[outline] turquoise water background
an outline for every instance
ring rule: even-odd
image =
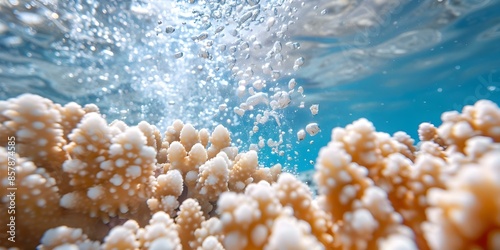
[[[219,104],[226,103],[231,107],[246,99],[237,97],[234,92],[238,82],[230,68],[241,64],[242,69],[251,60],[260,67],[264,56],[256,54],[245,60],[243,54],[232,55],[235,60],[222,52],[214,52],[210,61],[200,61],[199,42],[193,43],[191,37],[205,30],[212,32],[221,25],[229,24],[224,32],[242,15],[249,2],[235,1],[243,10],[236,8],[224,18],[214,19],[214,10],[224,9],[226,1],[188,2],[176,1],[176,13],[166,5],[150,6],[141,1],[110,2],[105,6],[93,1],[39,5],[26,8],[22,1],[14,6],[5,0],[0,6],[0,99],[8,99],[23,93],[35,93],[61,103],[75,101],[81,104],[96,103],[109,120],[122,119],[133,125],[143,119],[164,129],[175,118],[192,123],[201,128],[223,124],[231,130],[234,144],[244,150],[260,136],[277,140],[277,134],[283,132],[282,156],[265,146],[259,153],[261,164],[268,166],[279,162],[293,172],[312,169],[319,149],[328,143],[332,127],[343,127],[362,117],[372,121],[378,131],[390,133],[404,131],[418,142],[417,128],[420,123],[427,121],[439,126],[442,112],[459,109],[480,99],[489,99],[500,104],[500,1],[473,1],[391,1],[392,5],[379,12],[371,7],[378,1],[348,1],[351,7],[340,10],[330,7],[334,1],[311,1],[304,5],[290,4],[291,8],[299,8],[283,42],[300,42],[300,50],[290,52],[290,56],[302,56],[306,63],[298,70],[283,70],[281,77],[268,83],[284,88],[292,77],[304,88],[305,98],[293,96],[290,107],[278,111],[280,126],[275,121],[260,125],[258,133],[251,137],[248,133],[255,122],[248,116],[238,117],[229,109],[223,113],[218,110]],[[262,46],[272,48],[272,42],[266,42],[266,32],[259,29],[263,22],[256,18],[237,38],[214,36],[212,46],[239,44],[254,32],[263,38]],[[322,132],[299,143],[296,138],[296,132],[311,122],[319,123]],[[268,18],[271,12],[286,13],[285,2],[262,2],[261,16]],[[170,37],[162,33],[169,22],[178,28]],[[320,112],[314,117],[309,110],[310,104],[319,104]],[[214,20],[206,27],[203,10]],[[176,61],[172,54],[184,50],[184,57]],[[357,21],[374,14],[369,25]],[[104,34],[110,34],[111,39],[100,41]],[[107,14],[113,9],[113,17],[102,14],[103,8]],[[300,101],[306,102],[305,108],[298,108]],[[197,50],[192,57],[186,52]],[[156,8],[157,12],[141,13]],[[59,23],[52,17],[57,12]],[[20,15],[21,11],[35,15]]]

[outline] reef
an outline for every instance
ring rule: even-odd
[[[437,127],[429,123],[419,125],[419,144],[402,131],[392,135],[376,131],[372,123],[365,119],[360,119],[345,127],[333,129],[330,142],[320,150],[312,177],[318,194],[313,194],[309,186],[290,173],[283,172],[280,165],[269,167],[260,166],[256,151],[241,152],[231,144],[231,134],[224,126],[218,126],[211,132],[177,120],[162,134],[156,127],[144,121],[133,127],[118,120],[108,124],[95,105],[81,106],[73,102],[63,106],[36,95],[26,94],[0,102],[0,174],[1,184],[0,249],[229,249],[309,249],[500,249],[500,177],[500,108],[491,101],[481,100],[472,106],[465,106],[461,112],[446,112],[441,116],[443,123]]]

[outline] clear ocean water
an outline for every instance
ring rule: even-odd
[[[373,122],[378,131],[390,133],[405,131],[418,142],[417,131],[419,123],[429,122],[439,125],[441,112],[460,109],[480,99],[489,99],[500,104],[500,1],[490,0],[311,0],[307,1],[289,0],[184,0],[68,1],[46,0],[29,1],[17,0],[0,0],[0,99],[4,100],[25,93],[34,93],[63,104],[70,102],[97,104],[108,120],[121,119],[133,125],[144,119],[163,130],[176,119],[210,129],[219,123],[231,129],[234,144],[243,151],[258,147],[261,164],[268,166],[279,162],[293,172],[312,169],[319,149],[328,143],[332,128],[349,124],[363,116]],[[304,140],[298,142],[297,133],[311,123],[317,123],[321,130],[316,136],[306,135]],[[319,114],[313,115],[310,110],[311,105],[319,105]]]

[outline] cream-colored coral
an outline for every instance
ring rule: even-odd
[[[281,215],[283,216],[278,217],[273,224],[272,233],[269,237],[269,243],[262,249],[267,250],[321,250],[326,249],[314,236],[310,234],[311,229],[310,225],[291,216]]]
[[[180,135],[181,131],[184,126],[184,124],[183,122],[179,120],[175,120],[171,126],[168,126],[166,131],[164,140],[168,142],[168,143],[172,143],[174,141],[179,141],[180,139]]]
[[[332,135],[332,141],[325,147],[321,149],[316,165],[315,179],[318,185],[319,196],[318,201],[322,208],[332,215],[336,228],[334,234],[335,246],[344,249],[377,249],[380,242],[394,235],[403,235],[413,242],[413,236],[408,228],[402,225],[404,219],[399,212],[404,210],[404,200],[408,194],[412,159],[403,156],[412,152],[408,146],[401,142],[409,139],[403,135],[395,135],[401,139],[399,141],[387,134],[375,132],[373,125],[365,120],[361,119],[343,129],[334,129]]]
[[[223,242],[223,246],[227,249],[260,249],[265,245],[272,231],[273,221],[282,213],[282,207],[271,187],[269,183],[262,181],[256,184],[250,184],[243,195],[231,192],[227,192],[222,194],[218,202],[217,214],[218,212],[222,226],[222,231],[224,235]]]
[[[500,200],[497,194],[500,193],[500,151],[494,150],[481,157],[478,163],[464,164],[457,174],[449,179],[444,189],[435,188],[430,190],[428,194],[428,201],[431,206],[427,211],[429,221],[424,224],[424,231],[427,240],[432,249],[500,249]]]
[[[205,220],[203,213],[200,206],[196,200],[190,198],[185,200],[182,204],[179,211],[175,221],[179,227],[178,228],[179,236],[184,250],[185,249],[189,249],[193,242],[197,241],[196,240],[195,230],[202,227],[200,226]],[[209,242],[203,244],[209,244],[207,245],[213,244],[218,245],[214,243],[209,243],[214,240],[209,240]]]
[[[104,239],[101,249],[105,249],[109,250],[116,249],[139,249],[140,244],[137,238],[137,233],[140,227],[136,221],[132,220],[128,220],[122,225],[115,226]]]
[[[67,140],[69,135],[72,131],[78,124],[86,113],[94,112],[99,113],[99,110],[97,106],[92,104],[88,104],[82,108],[78,103],[71,102],[63,106],[55,103],[55,108],[59,111],[61,115],[61,119],[60,124],[62,126],[65,139]]]
[[[22,247],[33,248],[46,229],[64,224],[73,227],[81,227],[84,233],[95,239],[104,239],[104,249],[128,245],[132,248],[145,248],[155,248],[168,241],[176,247],[180,241],[160,237],[153,242],[145,236],[146,229],[132,231],[119,225],[122,217],[136,219],[142,226],[150,217],[149,213],[160,211],[176,216],[179,211],[178,223],[191,238],[182,233],[183,244],[202,249],[209,247],[220,248],[223,240],[222,229],[216,226],[216,219],[190,224],[191,218],[186,218],[188,211],[196,211],[206,216],[214,216],[213,207],[218,200],[220,194],[231,189],[241,193],[254,180],[253,176],[260,176],[271,181],[276,180],[281,170],[280,166],[270,169],[258,167],[256,152],[238,154],[238,150],[231,146],[229,132],[225,127],[217,126],[211,136],[206,128],[198,131],[190,125],[177,121],[167,130],[165,138],[161,139],[157,128],[143,121],[136,127],[130,127],[122,121],[114,121],[108,125],[94,104],[83,107],[73,103],[62,106],[40,97],[32,95],[25,95],[18,98],[0,102],[0,132],[6,135],[30,140],[16,141],[19,151],[26,154],[27,159],[19,158],[28,169],[30,182],[26,182],[32,190],[23,190],[36,196],[24,196],[28,202],[20,203],[28,214],[19,220],[19,232],[29,231],[33,241],[25,241]],[[29,130],[41,128],[42,140],[46,135],[49,146],[54,143],[56,151],[46,151],[40,148],[39,152],[51,152],[50,158],[40,158],[34,150],[23,150],[22,146],[34,148],[32,143],[35,139]],[[191,199],[180,210],[178,205],[191,196],[204,208],[198,211]],[[90,217],[102,218],[112,230],[106,238],[102,237],[109,229],[101,222]],[[24,172],[20,169],[18,180],[24,180]],[[7,155],[2,160],[3,166],[7,167]],[[38,166],[27,160],[34,160],[43,166]],[[134,234],[137,240],[126,241]],[[209,161],[208,153],[215,154]],[[29,225],[35,222],[40,228]],[[2,200],[3,207],[8,201]],[[195,233],[203,238],[195,238]],[[54,209],[45,209],[47,205]],[[27,222],[23,227],[24,217]],[[36,121],[30,124],[30,119]],[[65,157],[58,158],[58,154]]]
[[[413,161],[415,158],[416,147],[414,146],[414,142],[415,142],[407,133],[401,131],[394,133],[393,138],[401,144],[397,145],[401,148],[398,149],[399,152],[409,159]]]
[[[486,154],[492,151],[499,151],[500,149],[500,143],[494,143],[493,139],[490,137],[481,136],[477,136],[467,140],[466,145],[464,149],[464,156],[466,157],[466,161],[469,162],[476,162],[480,159]]]
[[[143,133],[147,140],[147,145],[153,148],[154,148],[157,153],[159,156],[159,152],[162,148],[162,139],[160,133],[160,132],[157,127],[148,123],[144,121],[141,121],[137,126],[141,131]]]
[[[262,167],[257,169],[256,170],[256,171],[252,173],[252,178],[254,183],[257,183],[261,181],[266,181],[270,183],[275,182],[276,182],[281,172],[282,172],[282,168],[281,164],[275,164],[275,165],[269,168]]]
[[[258,159],[256,151],[248,151],[250,152],[239,154],[237,157],[236,161],[232,167],[229,174],[228,184],[230,190],[237,192],[242,192],[248,184],[253,182],[252,174],[257,170],[258,166]]]
[[[230,147],[231,143],[230,133],[229,132],[226,128],[221,125],[218,125],[214,130],[210,138],[210,140],[211,146],[207,149],[207,154],[209,158],[210,159],[216,156],[220,151]]]
[[[219,197],[223,192],[228,191],[229,169],[231,163],[227,156],[224,152],[220,152],[217,156],[209,160],[199,168],[199,172],[198,179],[196,182],[196,187],[197,193],[196,197],[205,212],[209,212],[212,211],[212,202],[216,202]]]
[[[174,169],[175,170],[170,170],[165,174],[160,174],[152,183],[153,189],[153,193],[152,197],[147,200],[147,204],[151,211],[155,212],[159,211],[163,211],[167,213],[171,216],[173,216],[176,214],[176,210],[179,206],[178,198],[182,194],[183,190],[183,181],[182,176],[179,171]]]
[[[372,123],[363,118],[356,121],[351,124],[347,125],[345,129],[341,128],[335,128],[332,133],[332,141],[342,143],[342,147],[346,153],[350,155],[351,161],[370,169],[378,164],[381,159],[381,152],[376,152],[377,142],[377,134],[375,133],[375,129]]]
[[[137,233],[137,237],[140,243],[141,249],[163,249],[161,247],[163,244],[164,249],[181,250],[182,248],[181,240],[180,240],[178,232],[178,226],[171,217],[167,214],[163,212],[156,212],[152,217],[149,224],[144,228],[138,229]]]
[[[166,170],[174,169],[179,170],[184,178],[188,173],[193,171],[196,173],[198,172],[198,168],[201,164],[205,163],[207,159],[207,155],[206,151],[201,144],[198,143],[193,146],[189,152],[185,149],[184,145],[177,141],[173,141],[170,145],[167,151],[168,155],[168,161]]]
[[[206,148],[208,144],[210,139],[210,135],[207,129],[201,129],[199,132],[199,137],[200,141],[203,146],[204,147]]]
[[[151,191],[151,186],[149,182],[155,168],[156,154],[154,149],[146,145],[146,139],[141,131],[137,127],[126,128],[123,132],[113,127],[108,127],[102,117],[94,113],[90,113],[85,116],[80,124],[70,136],[72,142],[65,147],[71,158],[63,164],[64,171],[70,175],[70,184],[74,187],[75,191],[65,194],[61,199],[60,203],[62,207],[89,214],[92,217],[100,217],[107,221],[111,217],[133,213],[138,209],[139,204],[146,200]]]
[[[180,132],[179,139],[179,140],[183,145],[187,151],[191,150],[192,146],[199,142],[200,140],[198,136],[198,131],[190,124],[185,124]]]
[[[419,138],[422,141],[431,141],[437,138],[438,137],[438,133],[437,129],[433,124],[426,122],[419,124],[418,132]]]
[[[395,234],[397,235],[392,235],[387,238],[382,240],[379,244],[379,249],[392,250],[413,250],[422,249],[417,247],[411,239],[403,235],[399,235]]]
[[[441,117],[443,124],[438,129],[438,134],[443,139],[446,144],[452,146],[451,151],[463,152],[467,140],[472,137],[481,135],[492,138],[494,142],[500,142],[500,110],[496,104],[487,100],[480,100],[472,106],[465,106],[463,109],[461,114],[456,111],[445,112]]]
[[[26,246],[35,247],[38,243],[39,237],[48,229],[52,227],[57,226],[55,218],[61,216],[62,212],[58,205],[60,197],[58,188],[54,179],[42,168],[37,168],[34,163],[21,157],[13,151],[7,152],[5,148],[0,147],[0,185],[1,209],[5,214],[0,217],[0,222],[3,228],[11,228],[6,224],[11,224],[10,216],[15,216],[14,225],[16,230],[13,235],[23,235]],[[9,246],[14,246],[7,239],[11,235],[0,238],[0,245]],[[34,220],[38,223],[33,224]]]
[[[177,120],[167,130],[163,139],[157,128],[143,121],[133,128],[119,120],[108,125],[95,106],[81,107],[72,103],[62,107],[38,96],[26,95],[0,102],[0,135],[4,136],[0,150],[1,206],[7,210],[10,202],[8,166],[15,166],[17,187],[16,207],[16,229],[18,234],[30,237],[13,245],[1,237],[0,245],[25,249],[34,249],[45,230],[40,249],[232,249],[433,249],[500,249],[500,222],[497,218],[500,210],[500,202],[494,194],[500,193],[500,148],[499,144],[500,110],[493,102],[483,101],[464,108],[463,113],[453,112],[443,114],[443,124],[437,128],[429,124],[422,125],[419,132],[424,140],[418,150],[408,135],[400,131],[393,135],[377,132],[372,123],[362,118],[343,128],[334,128],[331,142],[319,152],[314,178],[319,188],[316,199],[307,186],[288,173],[281,174],[281,165],[265,168],[259,166],[256,151],[240,152],[231,145],[230,131],[219,125],[211,134],[205,129],[198,130]],[[55,154],[54,160],[25,149],[43,149],[29,131],[40,134],[52,146],[42,151]],[[7,152],[9,136],[19,142],[18,154]],[[6,217],[0,217],[0,223],[7,225]],[[40,120],[43,126],[30,122]]]
[[[224,248],[223,246],[217,238],[213,236],[208,236],[203,242],[201,247],[197,248],[197,250],[224,250]]]
[[[224,237],[222,233],[222,223],[217,217],[213,217],[203,222],[202,222],[200,227],[194,231],[194,240],[190,242],[190,248],[193,249],[199,249],[197,250],[203,249],[203,246],[207,240],[210,242],[216,241],[220,243]],[[212,238],[209,241],[208,238]],[[214,243],[213,243],[215,245],[219,245]]]
[[[318,191],[320,195],[318,201],[321,207],[327,212],[332,214],[334,221],[341,220],[346,212],[351,210],[355,201],[361,199],[365,189],[373,185],[373,181],[368,178],[368,170],[352,162],[351,156],[343,148],[343,144],[333,141],[328,144],[328,146],[321,149],[315,167],[316,172],[314,178],[318,186]]]
[[[332,141],[339,143],[339,146],[351,157],[351,161],[369,170],[368,175],[371,179],[376,179],[380,174],[383,160],[393,153],[399,153],[404,155],[411,160],[414,160],[413,152],[415,149],[411,146],[412,140],[408,138],[408,136],[401,132],[395,134],[393,138],[389,134],[375,131],[373,124],[367,120],[362,118],[343,128],[335,128],[332,133]]]
[[[412,161],[401,154],[395,153],[384,159],[384,162],[380,178],[376,181],[376,185],[381,188],[387,193],[387,197],[396,211],[402,215],[404,224],[414,230],[417,242],[419,242],[423,236],[419,226],[426,218],[418,215],[422,215],[427,203],[420,202],[425,194],[426,190],[430,187],[422,185],[421,180],[422,175],[416,174]],[[420,242],[420,249],[426,249],[426,245],[424,242]],[[417,158],[417,164],[421,164],[420,158]],[[413,189],[418,186],[421,189]]]
[[[220,194],[227,190],[242,192],[249,183],[256,182],[253,176],[262,177],[256,180],[264,179],[270,182],[274,182],[281,171],[281,166],[276,166],[270,169],[258,167],[257,154],[252,152],[238,154],[237,149],[230,146],[230,139],[228,130],[221,126],[216,127],[210,138],[208,131],[204,129],[197,132],[191,125],[176,121],[168,129],[166,138],[162,143],[169,146],[161,148],[159,154],[164,154],[168,161],[161,166],[163,173],[173,170],[178,170],[183,180],[183,191],[187,197],[196,198],[205,214],[210,213]],[[173,215],[178,205],[177,198],[178,192],[174,195],[164,191],[162,195],[153,194],[154,198],[149,200],[148,204],[153,211],[160,209]],[[212,157],[207,156],[210,152],[219,154]],[[156,186],[154,193],[162,189]],[[211,143],[208,149],[204,147],[209,144],[209,138]],[[160,196],[164,196],[163,203]],[[161,204],[167,205],[162,208]]]
[[[89,240],[87,235],[83,234],[82,229],[77,229],[71,228],[64,226],[59,226],[59,227],[47,230],[44,234],[40,241],[41,245],[36,248],[41,250],[62,249],[71,249],[92,250],[96,250],[100,249],[100,244],[101,243]]]
[[[299,181],[292,175],[288,173],[284,173],[280,175],[277,183],[273,184],[273,187],[282,205],[290,207],[293,209],[293,215],[298,219],[308,223],[309,230],[325,247],[333,247],[333,225],[332,220],[328,214],[321,210],[312,197],[312,194],[307,185]]]
[[[19,156],[11,151],[7,152],[4,147],[0,147],[0,186],[2,187],[0,191],[0,205],[3,211],[15,217],[15,232],[17,237],[24,237],[22,241],[12,242],[7,240],[7,233],[0,240],[0,245],[5,246],[16,246],[22,249],[32,249],[37,246],[42,235],[48,229],[62,225],[67,225],[71,227],[78,227],[82,229],[89,235],[93,237],[101,237],[107,233],[107,230],[102,223],[85,215],[80,214],[64,210],[59,206],[60,198],[60,191],[54,178],[43,168],[35,166],[33,162]],[[2,216],[0,222],[3,226],[9,223],[10,216]]]
[[[19,155],[28,159],[38,166],[43,167],[49,172],[53,172],[53,177],[61,184],[63,176],[60,166],[66,159],[66,154],[63,149],[66,142],[63,129],[61,125],[61,115],[52,101],[36,95],[29,94],[25,94],[15,98],[0,102],[0,112],[2,115],[2,123],[0,123],[0,145],[7,145],[7,138],[14,137],[16,145],[16,151]]]
[[[354,208],[350,211],[345,213],[342,222],[339,226],[334,235],[338,239],[336,244],[341,246],[342,249],[380,249],[381,242],[391,237],[395,236],[404,237],[409,245],[408,248],[416,248],[413,236],[411,230],[402,224],[403,220],[400,214],[394,210],[387,196],[387,193],[377,186],[370,186],[365,191],[362,198],[354,204]]]
[[[446,154],[444,150],[441,146],[434,142],[430,141],[425,141],[420,144],[420,152],[419,150],[418,154],[426,154],[441,158],[441,159],[445,160],[446,156]]]

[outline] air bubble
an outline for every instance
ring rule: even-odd
[[[260,0],[248,0],[246,1],[250,6],[254,6],[260,3]]]
[[[296,59],[294,63],[293,69],[296,70],[298,70],[304,63],[304,58],[302,57],[300,57]]]
[[[269,64],[271,63],[267,63],[263,65],[262,68],[264,74],[266,74],[270,75],[273,71],[273,69],[271,65]]]
[[[297,92],[301,94],[302,96],[304,91],[304,90],[302,86],[299,86],[297,90]]]
[[[317,123],[310,123],[306,126],[306,130],[309,135],[314,136],[320,132],[320,129]]]
[[[227,104],[222,104],[220,105],[219,106],[219,110],[221,111],[225,111],[227,108]]]
[[[258,41],[256,41],[252,43],[253,47],[253,48],[257,50],[262,48],[262,44]]]
[[[277,53],[281,52],[282,48],[282,46],[280,42],[278,41],[276,41],[273,46],[273,52]]]
[[[300,141],[304,140],[304,139],[306,135],[306,133],[303,129],[297,132],[297,137],[298,141]]]
[[[175,28],[171,26],[167,26],[165,29],[165,32],[168,34],[170,34],[174,32],[175,30]]]
[[[295,79],[293,78],[289,81],[288,86],[288,87],[290,90],[294,89],[297,83]]]
[[[174,54],[174,57],[178,59],[179,58],[183,57],[183,52],[178,52]]]
[[[319,105],[317,104],[313,104],[315,105],[311,105],[310,110],[312,114],[313,115],[314,115],[318,114],[319,110]]]
[[[199,54],[200,57],[203,58],[208,59],[206,58],[211,58],[211,56],[209,52],[204,49],[202,49]]]
[[[250,18],[252,17],[252,13],[251,11],[247,11],[249,12],[244,13],[241,17],[239,21],[239,23],[240,25],[244,23]]]
[[[218,33],[224,30],[224,26],[220,26],[216,28],[215,33]]]

